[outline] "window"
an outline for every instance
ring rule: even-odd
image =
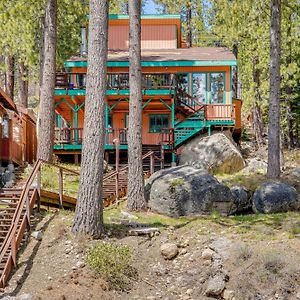
[[[202,73],[194,73],[192,74],[193,92],[193,97],[196,97],[199,102],[205,103],[206,97],[206,74]]]
[[[78,74],[77,80],[78,86],[78,88],[81,88],[86,86],[86,74]]]
[[[114,115],[110,114],[108,116],[108,128],[113,128],[113,116]]]
[[[210,79],[211,83],[211,103],[214,104],[223,103],[224,101],[224,91],[225,93],[224,86],[225,88],[224,79],[224,74],[222,73],[211,73]]]
[[[187,93],[189,90],[189,81],[188,74],[178,74],[178,87],[182,90],[186,91]]]
[[[2,121],[2,138],[9,138],[9,118],[5,116]]]
[[[163,114],[161,115],[149,115],[149,132],[152,133],[157,133],[161,132],[161,129],[168,128],[169,128],[169,115],[167,114]]]

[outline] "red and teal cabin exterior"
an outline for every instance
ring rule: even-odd
[[[180,15],[143,15],[142,20],[142,43],[143,105],[143,148],[148,149],[157,149],[162,157],[169,156],[174,161],[176,155],[189,139],[200,134],[211,134],[212,130],[219,128],[230,130],[238,136],[241,130],[241,100],[232,98],[232,71],[237,65],[236,59],[232,52],[225,48],[211,47],[206,48],[200,47],[187,48],[181,38],[181,28]],[[105,149],[107,158],[115,152],[114,140],[118,139],[120,143],[120,149],[125,155],[128,148],[127,141],[127,136],[129,105],[129,68],[128,41],[129,19],[127,15],[111,15],[109,21],[109,48],[107,68],[106,128],[106,138]],[[81,54],[73,57],[64,63],[64,72],[58,73],[55,92],[56,131],[54,151],[58,155],[74,155],[77,159],[82,149],[84,117],[84,108],[86,92],[85,86],[87,67],[86,42],[86,30],[82,31],[83,40]]]

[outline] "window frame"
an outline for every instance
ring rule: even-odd
[[[209,92],[210,95],[209,100],[209,104],[215,105],[222,104],[226,104],[226,72],[209,72],[209,83],[210,87]],[[224,89],[223,94],[223,98],[222,102],[218,102],[216,103],[212,102],[212,75],[214,74],[222,74],[223,76],[223,83]]]
[[[161,129],[166,128],[170,128],[170,114],[166,113],[162,113],[160,114],[149,114],[148,117],[148,132],[151,133],[156,133],[156,134],[161,132]],[[168,124],[168,126],[166,127],[161,127],[159,131],[152,131],[151,128],[151,117],[155,117],[154,116],[157,118],[158,117],[162,117],[160,118],[167,116]],[[157,127],[157,124],[156,125]]]

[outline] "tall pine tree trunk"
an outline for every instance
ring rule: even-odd
[[[261,112],[260,107],[261,100],[260,87],[261,82],[260,81],[260,70],[258,66],[259,64],[259,60],[258,56],[255,56],[253,60],[253,81],[255,84],[255,98],[254,103],[252,107],[253,123],[253,128],[255,135],[256,141],[259,148],[263,145],[263,130],[264,126]]]
[[[130,83],[129,119],[128,142],[128,162],[129,166],[128,173],[128,202],[127,206],[129,210],[142,210],[146,208],[146,202],[144,196],[144,181],[143,172],[142,149],[142,87],[141,64],[141,3],[137,0],[129,0],[130,25],[129,36],[129,49],[130,71],[129,77]]]
[[[271,15],[270,38],[270,89],[269,112],[269,129],[268,134],[269,138],[268,151],[268,165],[267,176],[270,178],[278,178],[280,175],[280,70],[281,30],[281,0],[271,0]]]
[[[84,122],[84,136],[82,154],[80,181],[80,186],[74,221],[72,231],[75,233],[85,234],[95,238],[100,238],[103,230],[102,210],[103,212],[102,195],[103,172],[105,129],[106,78],[107,70],[106,64],[107,60],[108,34],[108,1],[90,0],[89,29],[88,58],[88,64],[87,79]]]
[[[21,107],[26,108],[28,107],[28,69],[22,61],[20,64],[19,62],[19,69],[18,84],[18,88],[19,104]]]
[[[191,48],[192,46],[192,25],[191,21],[192,17],[192,9],[189,3],[186,8],[186,23],[187,27],[186,32],[186,44],[187,48]]]
[[[5,59],[6,72],[5,75],[5,91],[8,96],[13,100],[14,98],[14,58],[11,56],[6,56]]]
[[[54,137],[54,93],[55,85],[56,63],[56,30],[57,2],[56,0],[47,0],[45,17],[44,42],[45,43],[44,50],[43,78],[40,93],[40,104],[38,126],[38,142],[37,157],[52,162]]]
[[[232,80],[232,94],[233,98],[237,99],[239,94],[238,91],[238,68],[237,66],[233,69]],[[236,41],[233,46],[233,53],[237,61],[238,57],[238,44]]]

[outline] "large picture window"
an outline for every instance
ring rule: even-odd
[[[211,73],[210,79],[211,91],[211,103],[214,104],[223,103],[225,98],[225,82],[224,73]]]
[[[149,115],[149,132],[152,133],[158,133],[164,128],[169,128],[169,115],[167,114],[162,114],[158,115],[154,114],[156,115]]]
[[[206,74],[204,73],[194,73],[192,74],[193,92],[193,97],[195,97],[199,102],[204,103],[205,103],[206,97]]]

